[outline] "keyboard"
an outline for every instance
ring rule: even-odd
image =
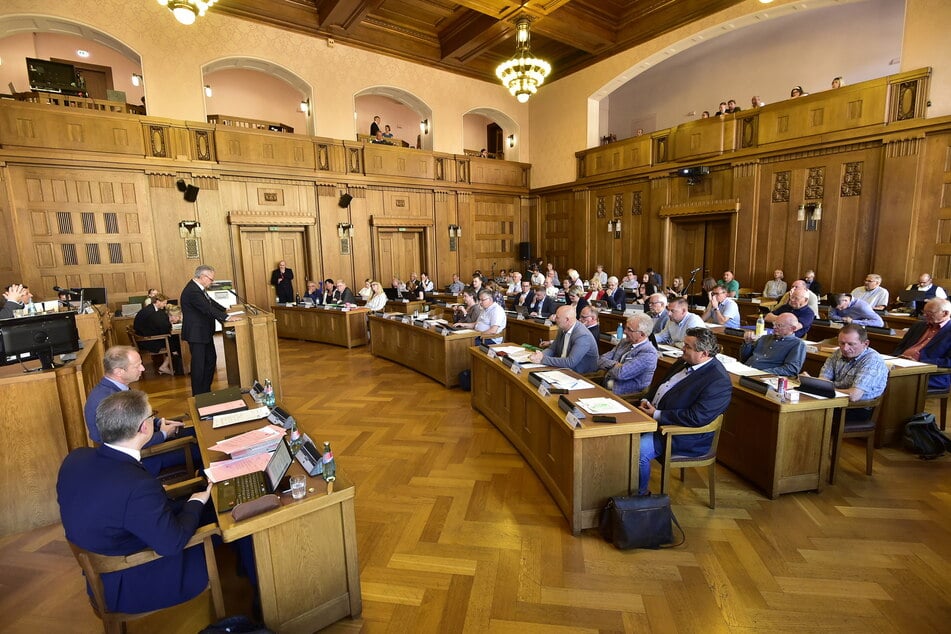
[[[238,504],[254,500],[267,494],[264,478],[264,472],[258,472],[242,475],[220,483],[216,487],[216,508],[219,513],[232,508]]]
[[[212,422],[213,428],[218,428],[249,421],[256,420],[266,417],[271,412],[267,406],[262,405],[256,408],[250,409],[219,415],[213,417]]]

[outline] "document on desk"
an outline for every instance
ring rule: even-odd
[[[730,359],[726,361],[720,360],[726,370],[730,373],[739,376],[758,376],[763,374],[763,371],[749,366],[729,357],[727,358]],[[717,355],[718,359],[722,355]]]
[[[626,413],[631,411],[630,408],[613,399],[602,397],[595,397],[593,398],[583,398],[576,401],[577,405],[590,414],[605,414]]]
[[[212,462],[209,467],[204,470],[209,481],[216,483],[247,474],[265,470],[271,456],[269,452],[265,452],[242,458],[217,461]]]
[[[901,367],[920,367],[928,364],[921,362],[903,358],[894,358],[890,359],[885,359],[886,365],[890,367],[894,366]]]
[[[576,379],[560,371],[554,370],[552,371],[540,372],[535,375],[553,387],[570,390],[587,389],[594,385],[582,379]]]
[[[678,358],[683,355],[683,351],[677,347],[665,344],[660,344],[658,347],[662,355],[669,357]]]
[[[220,441],[207,449],[228,454],[235,458],[243,457],[272,450],[281,440],[285,434],[284,428],[276,425],[266,425],[261,428],[249,431]]]

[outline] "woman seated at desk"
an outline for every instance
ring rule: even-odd
[[[374,311],[384,311],[387,301],[387,297],[380,283],[376,281],[372,281],[369,283],[372,294],[366,303],[366,307]]]

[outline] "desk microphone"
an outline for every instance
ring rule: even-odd
[[[63,288],[59,286],[55,286],[51,288],[58,293],[67,293],[71,295],[78,295],[82,292],[80,288]]]
[[[237,293],[233,288],[229,288],[228,291],[230,293],[242,304],[243,304],[246,311],[255,316],[259,314],[260,310],[252,304],[248,303],[246,299]]]
[[[703,266],[701,266],[694,269],[690,272],[691,275],[695,274],[697,272],[701,271],[702,267]]]

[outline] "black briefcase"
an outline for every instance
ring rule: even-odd
[[[662,494],[645,496],[618,496],[610,498],[601,513],[599,527],[602,537],[620,549],[648,548],[655,549],[668,545],[679,546],[684,542],[685,535],[671,510],[669,496]],[[681,538],[677,544],[673,544],[672,522],[680,530]]]

